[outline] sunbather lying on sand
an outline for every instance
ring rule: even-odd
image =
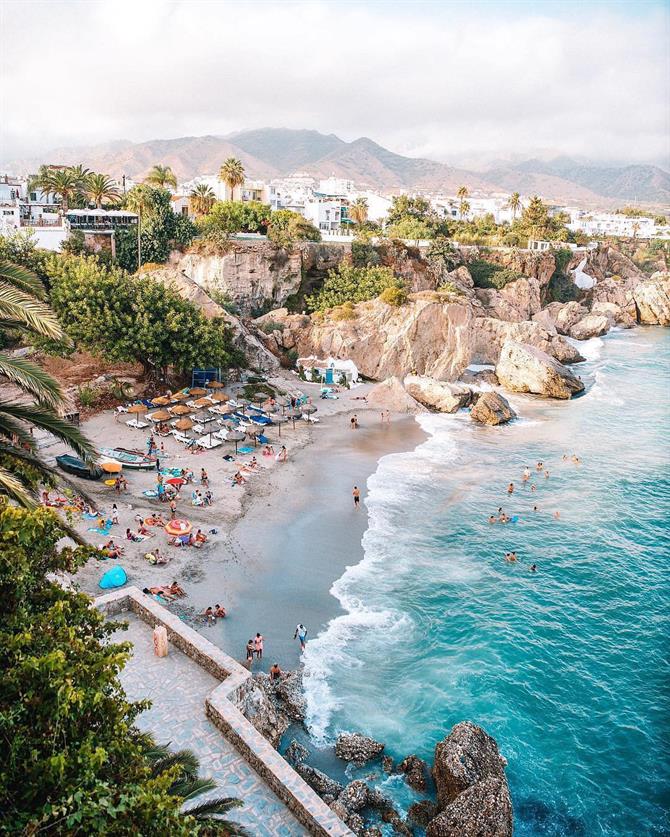
[[[179,597],[186,596],[184,589],[174,580],[169,587],[170,593],[174,595]]]
[[[166,524],[161,515],[151,515],[144,520],[145,526],[165,526]]]

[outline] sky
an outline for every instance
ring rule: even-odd
[[[364,135],[397,152],[460,164],[483,165],[497,159],[566,155],[601,162],[650,162],[670,167],[670,0],[623,2],[423,2],[346,2],[272,2],[261,0],[0,0],[0,161],[23,159],[57,148],[124,140],[139,141],[230,132],[259,127],[310,128],[351,140]]]

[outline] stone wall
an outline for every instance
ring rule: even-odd
[[[251,679],[251,673],[164,607],[135,587],[128,587],[96,598],[93,605],[107,616],[115,616],[130,610],[151,627],[160,625],[166,628],[169,642],[222,682],[207,696],[205,709],[207,716],[312,835],[319,837],[351,837],[352,833],[344,824],[253,726],[237,707]]]

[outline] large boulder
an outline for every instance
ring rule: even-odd
[[[496,370],[496,374],[502,386],[512,391],[533,393],[546,397],[561,399],[568,399],[574,394],[584,390],[584,384],[564,366],[541,350],[527,344],[510,341],[503,346]]]
[[[670,272],[657,272],[649,279],[638,284],[634,291],[634,299],[638,314],[639,323],[670,326]]]
[[[406,391],[401,380],[394,376],[372,387],[365,398],[368,405],[380,410],[388,410],[393,412],[415,414],[426,412],[425,408]]]
[[[259,732],[276,748],[279,744],[281,737],[288,728],[289,724],[289,719],[277,706],[272,697],[272,691],[268,688],[269,680],[266,676],[261,678],[253,678],[249,680],[246,688],[238,703],[238,707],[255,728]]]
[[[427,787],[426,775],[427,771],[427,766],[425,762],[416,755],[411,755],[404,758],[398,766],[399,771],[405,775],[405,780],[410,787],[419,792],[425,792]]]
[[[499,383],[494,371],[490,369],[483,369],[475,371],[466,370],[461,376],[461,382],[468,384],[478,386],[485,384],[493,386],[497,386]]]
[[[340,794],[338,800],[350,811],[358,811],[367,805],[368,799],[368,786],[363,780],[354,780],[348,784]]]
[[[611,326],[611,322],[609,318],[602,314],[595,314],[591,313],[580,320],[570,328],[570,335],[573,339],[584,340],[604,335],[608,332]]]
[[[426,837],[513,837],[513,811],[508,787],[505,778],[488,777],[477,782],[462,792],[435,818],[426,827]]]
[[[505,423],[516,417],[516,413],[511,407],[508,402],[503,396],[496,392],[483,392],[478,398],[470,412],[471,419],[479,423],[489,425],[497,425]]]
[[[475,293],[477,298],[486,310],[486,314],[497,319],[513,322],[519,322],[528,320],[541,309],[541,287],[538,280],[523,277],[509,283],[500,290],[492,289],[477,289]]]
[[[320,796],[331,796],[337,799],[344,789],[343,785],[329,777],[324,773],[313,767],[304,763],[299,763],[293,766],[296,771],[313,790]]]
[[[601,301],[597,301],[592,304],[591,309],[591,314],[594,315],[604,316],[608,318],[611,328],[615,325],[625,328],[633,328],[636,324],[635,318],[627,310],[623,310],[620,306],[613,302]]]
[[[404,380],[404,386],[409,395],[424,406],[439,412],[453,413],[470,403],[473,393],[471,388],[463,384],[443,382],[427,376],[408,375]]]
[[[549,315],[553,318],[555,327],[559,334],[568,335],[571,328],[588,314],[587,308],[575,301],[571,301],[566,303],[552,303],[545,309]]]
[[[452,802],[465,790],[486,779],[493,779],[506,782],[505,771],[506,761],[500,754],[496,741],[479,726],[467,721],[456,724],[445,738],[436,745],[434,754],[433,775],[436,787],[438,804],[442,810]]]
[[[369,737],[356,733],[341,733],[336,740],[335,751],[337,757],[345,761],[352,762],[358,766],[360,766],[380,755],[384,749],[384,744],[380,743]]]
[[[585,360],[576,348],[562,336],[545,330],[540,323],[531,321],[512,323],[488,317],[475,319],[473,329],[474,333],[472,362],[497,364],[503,344],[510,340],[534,346],[563,363],[569,364]]]

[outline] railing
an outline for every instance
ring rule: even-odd
[[[47,219],[43,218],[32,219],[20,218],[20,226],[25,227],[59,227],[63,226],[61,217],[53,219]]]

